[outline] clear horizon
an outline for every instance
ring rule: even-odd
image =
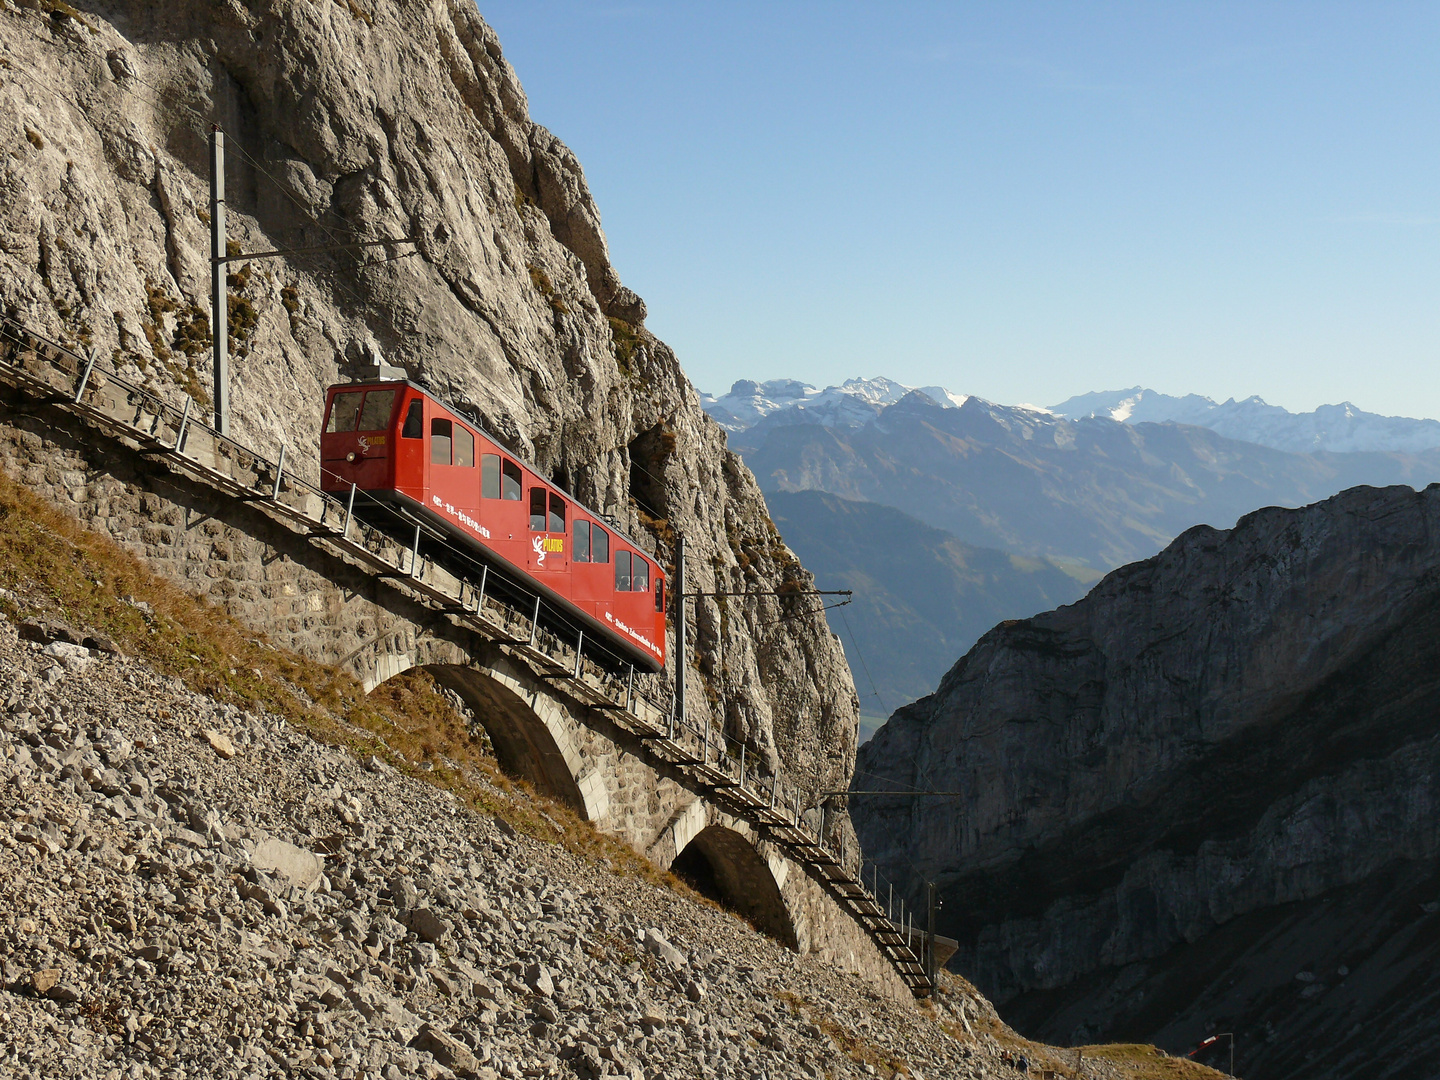
[[[1440,6],[1412,4],[1009,5],[786,3],[592,5],[566,0],[480,2],[529,97],[531,116],[571,146],[586,170],[618,272],[649,304],[648,327],[674,347],[695,386],[717,393],[766,369],[824,387],[866,370],[1006,403],[1053,403],[1090,391],[1137,386],[1222,400],[1255,396],[1298,413],[1345,401],[1379,415],[1440,417],[1440,149],[1431,135],[1440,119]]]

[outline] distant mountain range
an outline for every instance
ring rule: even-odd
[[[1257,396],[1218,403],[1210,398],[1194,394],[1176,397],[1137,387],[1126,390],[1092,393],[1076,396],[1049,409],[1055,415],[1075,419],[1098,416],[1133,424],[1150,422],[1184,424],[1205,427],[1229,438],[1292,452],[1419,452],[1440,447],[1440,420],[1384,416],[1363,411],[1348,402],[1321,406],[1309,413],[1292,413],[1279,406],[1269,405]]]
[[[829,612],[831,627],[844,641],[861,702],[863,737],[891,711],[932,691],[945,671],[997,622],[1040,612],[1077,600],[1100,575],[1077,566],[1062,567],[1043,559],[1026,558],[971,545],[888,506],[849,500],[816,491],[769,493],[766,501],[786,542],[801,555],[820,589],[854,589],[853,603]]]
[[[1126,423],[1170,423],[1205,427],[1231,439],[1295,453],[1328,452],[1388,452],[1415,453],[1440,447],[1440,420],[1384,416],[1366,412],[1349,403],[1321,406],[1309,413],[1291,413],[1256,396],[1219,403],[1202,395],[1171,396],[1135,386],[1131,389],[1082,394],[1047,409],[1034,406],[1010,407],[1071,420],[1099,417]],[[961,408],[969,398],[938,386],[911,387],[884,377],[851,380],[821,389],[796,380],[737,381],[724,396],[702,395],[704,409],[731,433],[759,426],[801,423],[848,427],[862,426],[914,390],[943,407]]]
[[[1141,389],[1077,397],[1052,408],[999,405],[936,387],[912,388],[883,377],[819,389],[794,380],[736,383],[724,397],[704,397],[704,408],[729,429],[730,444],[755,472],[784,538],[825,587],[856,589],[847,627],[834,612],[831,627],[844,638],[866,713],[872,716],[929,692],[946,669],[992,624],[1072,601],[1098,573],[1149,556],[1195,524],[1229,528],[1240,516],[1265,505],[1299,507],[1361,484],[1425,486],[1440,479],[1440,422],[1381,417],[1341,405],[1295,415],[1253,399],[1221,404],[1196,396],[1174,398]]]
[[[1226,438],[1206,428],[1174,424],[1128,424],[1101,417],[1070,420],[1035,410],[995,405],[971,396],[959,407],[945,407],[921,392],[911,392],[859,427],[770,419],[729,437],[766,492],[815,490],[896,508],[971,545],[1105,570],[1151,555],[1184,530],[1200,522],[1227,529],[1242,514],[1265,505],[1301,506],[1355,485],[1425,484],[1440,478],[1440,449],[1419,453],[1291,453]]]

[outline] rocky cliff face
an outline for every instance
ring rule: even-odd
[[[993,629],[947,675],[935,694],[897,713],[863,750],[856,768],[892,779],[897,790],[959,791],[954,799],[853,798],[852,813],[865,848],[902,879],[938,881],[944,901],[940,926],[963,942],[952,966],[969,975],[1024,1028],[1059,1039],[1149,1036],[1185,1050],[1215,1029],[1236,1031],[1243,1075],[1433,1075],[1440,939],[1440,599],[1440,488],[1354,489],[1302,510],[1258,510],[1226,532],[1194,527],[1154,558],[1116,570],[1075,605]]]
[[[775,531],[752,475],[725,446],[670,349],[644,329],[645,304],[617,278],[579,162],[557,138],[528,118],[525,95],[493,32],[466,0],[211,0],[181,5],[30,0],[19,9],[0,2],[0,143],[0,309],[28,325],[111,358],[119,368],[172,394],[209,402],[207,129],[214,119],[227,131],[229,235],[240,252],[319,247],[357,239],[412,238],[414,243],[230,263],[234,432],[245,442],[313,469],[324,386],[384,358],[479,413],[487,425],[587,503],[616,516],[668,565],[677,531],[689,539],[691,582],[700,589],[769,589],[809,579]],[[776,622],[778,603],[770,599],[695,604],[696,668],[690,699],[728,728],[779,755],[793,776],[822,790],[843,786],[854,760],[856,701],[843,653],[821,618]]]

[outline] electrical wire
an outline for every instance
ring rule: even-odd
[[[841,616],[847,632],[855,649],[857,657],[860,661],[867,678],[872,687],[872,693],[884,712],[888,715],[889,710],[879,692],[859,644],[848,621],[846,614],[842,611]]]

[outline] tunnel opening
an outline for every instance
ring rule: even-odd
[[[702,895],[743,917],[757,929],[792,949],[799,948],[792,918],[769,865],[746,837],[732,829],[713,824],[698,833],[672,861],[671,871]]]

